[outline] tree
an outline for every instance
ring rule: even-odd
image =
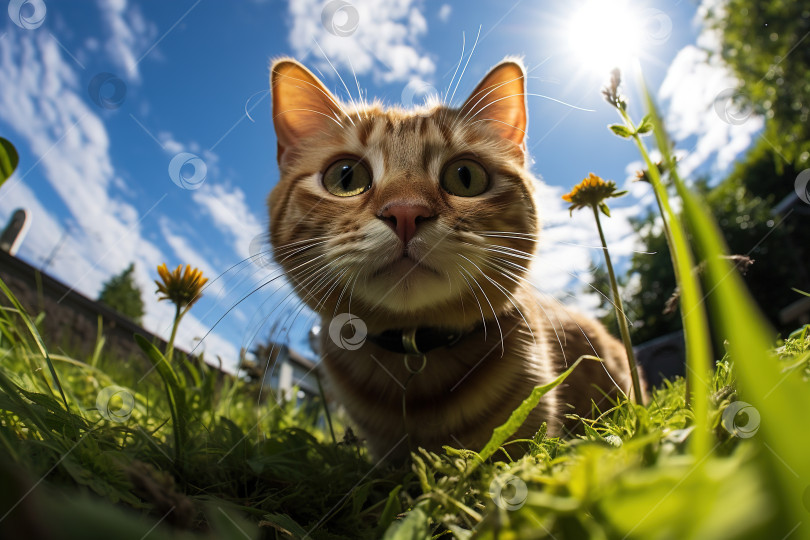
[[[785,334],[793,329],[780,323],[779,313],[785,306],[798,299],[798,295],[790,288],[808,290],[807,258],[810,254],[810,232],[801,226],[801,219],[790,220],[772,214],[774,197],[759,197],[745,184],[758,182],[761,154],[754,152],[738,164],[730,176],[714,189],[708,189],[705,180],[698,180],[693,188],[701,193],[722,232],[730,253],[749,256],[754,262],[747,270],[744,280],[763,313],[775,327]],[[642,342],[682,328],[677,310],[664,314],[666,305],[676,287],[674,274],[663,229],[656,225],[657,213],[651,213],[632,224],[641,239],[641,253],[634,253],[628,274],[633,285],[627,293],[625,307],[631,319],[638,322],[630,329],[635,342]]]
[[[635,343],[640,343],[677,330],[681,328],[681,322],[677,313],[664,313],[666,301],[670,298],[676,287],[676,281],[666,239],[657,212],[649,211],[645,216],[631,222],[641,241],[642,248],[632,255],[630,268],[628,272],[628,282],[631,286],[625,288],[625,309],[630,320],[634,323],[631,327],[631,335]]]
[[[810,12],[806,3],[792,0],[726,0],[720,8],[707,13],[707,23],[721,34],[720,56],[740,80],[739,99],[766,118],[765,136],[773,147],[774,153],[784,157],[785,163],[777,159],[777,173],[783,164],[789,164],[799,171],[810,166],[810,54],[810,47],[806,40],[810,27]]]
[[[141,296],[141,292],[135,283],[133,276],[134,270],[134,263],[131,263],[122,273],[112,277],[103,285],[102,290],[98,298],[99,302],[140,324],[144,311],[144,304]]]

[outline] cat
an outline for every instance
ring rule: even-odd
[[[301,299],[322,317],[320,346],[328,390],[346,410],[377,458],[401,457],[417,446],[436,451],[446,444],[479,450],[535,386],[552,380],[582,355],[597,355],[605,362],[583,361],[565,383],[545,396],[514,437],[531,438],[545,421],[549,434],[561,434],[575,426],[569,415],[591,416],[593,400],[604,411],[621,392],[630,393],[631,379],[623,346],[598,322],[544,297],[527,280],[540,233],[536,181],[529,170],[525,141],[527,128],[526,73],[521,60],[508,58],[492,68],[460,108],[452,108],[437,102],[410,110],[337,99],[312,72],[295,60],[282,58],[271,65],[272,104],[280,179],[269,195],[270,237],[274,256]]]

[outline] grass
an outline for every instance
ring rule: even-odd
[[[523,449],[504,441],[510,427],[506,426],[482,453],[449,448],[440,455],[419,450],[408,465],[394,466],[370,461],[363,444],[348,434],[340,443],[331,440],[321,404],[257,403],[257,388],[234,378],[219,380],[208,367],[121,365],[105,354],[101,337],[93,355],[84,359],[48,354],[31,321],[10,297],[0,319],[0,481],[5,487],[0,496],[0,535],[10,538],[25,534],[58,538],[88,538],[89,523],[99,538],[200,538],[428,538],[433,535],[486,538],[755,538],[773,530],[788,532],[796,523],[784,522],[776,503],[783,495],[761,432],[750,438],[739,437],[722,427],[723,411],[738,398],[735,380],[740,367],[731,354],[718,363],[711,385],[712,454],[697,458],[687,450],[694,431],[692,413],[685,403],[684,381],[678,378],[655,390],[648,407],[623,400],[587,423],[584,435],[566,441],[539,433]],[[779,369],[806,382],[810,370],[810,334],[807,327],[775,348]],[[337,434],[348,433],[337,417]],[[133,396],[131,410],[123,397]]]

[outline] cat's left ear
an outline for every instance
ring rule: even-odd
[[[487,122],[500,136],[522,146],[526,134],[527,122],[526,89],[526,73],[523,65],[519,60],[507,59],[494,67],[478,85],[461,109],[462,115],[466,115],[473,121]]]

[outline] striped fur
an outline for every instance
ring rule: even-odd
[[[547,382],[582,354],[598,354],[606,364],[581,365],[567,385],[546,396],[517,436],[529,437],[546,421],[551,433],[561,433],[566,412],[590,414],[592,399],[606,407],[605,396],[617,396],[616,384],[627,392],[630,385],[623,348],[596,322],[544,299],[525,281],[540,232],[534,179],[528,169],[524,141],[526,122],[524,69],[520,63],[511,59],[495,67],[460,109],[437,103],[413,111],[337,100],[308,70],[293,60],[277,60],[272,69],[274,121],[278,137],[281,178],[269,197],[271,240],[275,255],[303,302],[322,315],[324,330],[336,314],[349,312],[363,320],[369,332],[418,326],[434,326],[467,332],[459,344],[428,353],[425,370],[407,384],[407,417],[402,414],[403,387],[409,376],[401,357],[366,342],[357,350],[342,349],[323,331],[323,363],[331,392],[348,411],[377,456],[396,456],[408,451],[403,435],[409,434],[411,445],[435,449],[446,443],[479,449],[535,385]],[[321,183],[321,174],[334,160],[348,156],[361,158],[373,175],[373,188],[359,196],[342,198],[329,194]],[[489,189],[477,197],[456,197],[438,185],[443,166],[461,155],[481,162],[490,177]],[[403,245],[378,215],[392,201],[427,206],[434,217],[421,223],[406,252],[419,263],[402,263]]]

